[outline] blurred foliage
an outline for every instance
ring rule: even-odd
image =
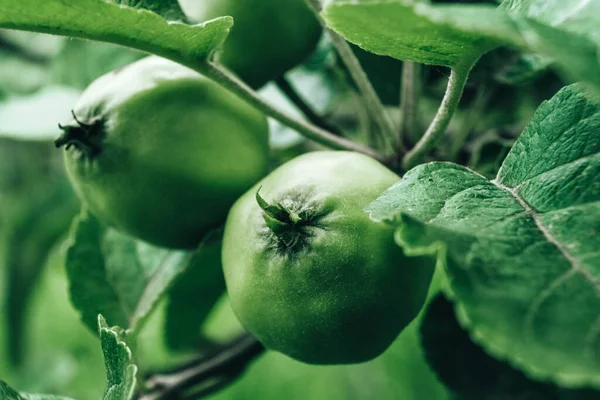
[[[5,30],[0,30],[0,136],[6,136],[22,139],[47,140],[57,135],[57,122],[70,118],[70,111],[82,90],[99,76],[114,69],[128,64],[144,56],[141,52],[110,44],[31,33]]]

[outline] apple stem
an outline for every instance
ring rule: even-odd
[[[444,135],[452,118],[461,98],[470,72],[476,61],[469,59],[465,63],[453,67],[448,81],[446,92],[436,115],[421,139],[404,157],[402,161],[402,165],[404,169],[408,170],[422,162],[427,153],[432,150]]]
[[[292,116],[275,107],[264,100],[251,88],[232,73],[220,65],[208,60],[204,60],[199,64],[191,63],[187,65],[218,83],[222,86],[246,101],[269,116],[277,120],[284,125],[295,130],[305,137],[309,139],[333,149],[353,151],[367,155],[381,162],[386,162],[388,157],[371,148],[342,137],[336,135],[328,131],[303,120]]]
[[[321,15],[322,5],[320,0],[305,0],[307,4],[311,9],[320,23],[324,30],[329,36],[338,56],[345,66],[357,88],[364,105],[371,118],[378,128],[386,147],[392,149],[399,145],[402,149],[402,143],[392,143],[396,136],[396,129],[395,124],[391,117],[388,113],[355,54],[347,41],[340,35],[328,27]]]

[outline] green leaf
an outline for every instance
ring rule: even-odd
[[[125,342],[121,338],[121,328],[109,328],[103,316],[98,314],[98,326],[102,349],[104,355],[107,378],[107,386],[102,400],[129,400],[133,398],[136,382],[137,366],[133,363],[131,351]]]
[[[114,3],[135,8],[146,9],[154,12],[162,16],[168,20],[186,21],[186,17],[177,0],[110,0]]]
[[[201,341],[201,328],[213,307],[224,292],[225,286],[221,263],[221,252],[222,230],[217,230],[210,233],[205,237],[199,247],[194,253],[187,269],[178,278],[169,291],[166,313],[165,333],[167,346],[175,350],[192,349],[197,350]]]
[[[348,40],[373,53],[429,64],[459,67],[467,60],[471,60],[499,45],[514,46],[556,61],[557,66],[567,79],[589,82],[600,92],[600,63],[597,27],[600,22],[600,12],[596,12],[597,4],[586,6],[591,2],[571,0],[567,2],[557,1],[546,2],[530,0],[531,7],[506,5],[500,8],[484,5],[434,5],[406,0],[331,0],[322,13],[328,25]],[[536,14],[539,4],[548,3],[543,9],[555,11]],[[578,21],[583,9],[589,11],[582,26]],[[557,19],[547,18],[550,14],[559,16],[563,22],[557,25]],[[596,33],[585,35],[581,32],[592,32]]]
[[[348,40],[362,48],[375,54],[388,56],[402,60],[408,60],[428,64],[451,66],[466,64],[500,44],[497,38],[490,38],[471,33],[469,28],[475,24],[473,18],[490,18],[498,13],[493,7],[460,7],[460,13],[449,14],[458,8],[452,7],[432,7],[425,4],[416,4],[408,0],[362,0],[356,1],[334,0],[324,9],[323,15],[329,26]],[[439,23],[433,17],[432,13],[446,14],[455,18],[452,24]]]
[[[436,372],[439,378],[443,382],[462,400],[520,399],[525,400],[541,400],[545,399],[562,400],[591,400],[600,398],[600,392],[589,389],[565,389],[550,383],[534,381],[528,378],[521,372],[507,364],[490,356],[470,339],[467,331],[462,328],[454,315],[453,304],[440,293],[428,306],[420,328],[421,341],[428,363]]]
[[[491,181],[465,167],[441,162],[426,164],[413,169],[367,208],[372,219],[397,224],[396,240],[409,254],[438,253],[441,261],[446,263],[460,318],[469,329],[473,338],[498,358],[506,358],[532,376],[542,379],[552,379],[567,387],[590,385],[600,388],[600,254],[597,249],[600,221],[600,108],[580,86],[574,85],[563,89],[551,100],[542,104],[505,160],[495,180]]]
[[[92,330],[98,314],[104,315],[125,329],[139,331],[147,317],[179,274],[183,272],[189,263],[190,254],[184,252],[167,250],[150,246],[102,225],[97,219],[84,211],[76,218],[66,252],[66,266],[69,279],[71,300],[76,309],[80,312],[83,322]]]
[[[48,0],[41,2],[37,0],[23,0],[16,2],[12,0],[0,0],[0,27],[12,29],[33,31],[114,43],[134,48],[161,56],[183,64],[192,66],[204,59],[225,40],[233,23],[232,17],[221,17],[202,24],[192,26],[177,22],[169,22],[154,12],[126,7],[103,0],[80,0],[67,2],[63,0]]]
[[[0,381],[0,399],[3,400],[73,400],[67,397],[50,395],[36,394],[20,394],[7,385],[4,381]]]

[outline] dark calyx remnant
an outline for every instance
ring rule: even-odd
[[[64,146],[67,151],[73,146],[84,154],[89,158],[91,158],[99,154],[101,150],[103,131],[103,124],[102,119],[98,117],[84,122],[79,119],[72,110],[74,122],[64,126],[59,123],[59,128],[64,132],[54,142],[57,148]]]
[[[256,194],[256,199],[258,204],[263,211],[263,217],[267,226],[278,240],[279,244],[286,249],[299,248],[306,244],[307,240],[311,235],[307,228],[315,225],[318,216],[314,209],[303,207],[303,201],[284,200],[271,205],[259,195],[260,187]]]

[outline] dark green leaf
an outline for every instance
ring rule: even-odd
[[[591,400],[600,398],[600,392],[584,389],[576,390],[564,389],[552,384],[530,380],[522,373],[508,364],[492,357],[470,339],[467,331],[462,328],[454,315],[453,304],[440,293],[428,306],[420,328],[422,345],[428,362],[443,382],[462,400],[495,400],[500,399],[523,400]]]
[[[121,339],[121,328],[109,328],[104,318],[100,314],[98,317],[98,326],[102,349],[104,354],[107,377],[107,386],[102,400],[129,400],[133,398],[136,382],[137,366],[133,363],[131,351],[125,342]]]
[[[66,264],[70,285],[71,301],[81,314],[83,322],[92,329],[98,314],[105,315],[124,329],[139,330],[144,321],[180,273],[184,271],[188,264],[190,255],[186,253],[157,248],[137,241],[114,230],[106,228],[95,217],[84,211],[76,219],[66,253]]]
[[[529,374],[542,379],[553,379],[564,386],[600,385],[600,258],[598,236],[600,227],[600,108],[581,87],[574,85],[562,90],[552,99],[541,106],[505,160],[497,178],[491,181],[462,166],[440,162],[422,165],[408,172],[402,179],[368,207],[372,219],[390,221],[398,226],[396,237],[407,253],[416,254],[437,252],[446,263],[460,318],[486,350],[501,358],[506,358]]]
[[[184,349],[198,349],[201,342],[200,331],[205,320],[215,304],[225,290],[225,285],[221,263],[221,246],[222,232],[218,230],[208,234],[194,254],[186,271],[180,275],[168,293],[168,301],[166,313],[166,323],[165,327],[166,341],[170,348],[177,350]]]

